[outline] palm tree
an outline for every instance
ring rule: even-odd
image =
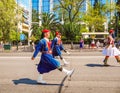
[[[38,11],[37,11],[33,9],[32,12],[32,22],[39,22],[39,15]]]
[[[60,24],[59,20],[60,19],[56,18],[55,14],[49,13],[43,13],[41,16],[42,28],[45,29],[43,28],[48,29],[55,31],[54,30],[58,29],[58,27]]]
[[[33,18],[33,22],[37,22],[41,21],[42,23],[40,27],[39,24],[33,24],[32,27],[32,31],[33,29],[32,33],[32,37],[35,37],[38,41],[41,37],[42,39],[42,32],[40,32],[44,29],[48,29],[51,30],[52,34],[51,32],[51,39],[54,33],[54,31],[56,31],[58,29],[59,25],[60,25],[58,20],[55,16],[54,14],[50,13],[43,13],[39,16],[41,16],[41,19],[38,19],[38,14],[35,10],[34,12]]]

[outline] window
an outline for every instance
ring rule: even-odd
[[[50,11],[50,0],[43,0],[42,3],[42,12],[46,12],[49,13]]]

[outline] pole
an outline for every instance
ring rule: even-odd
[[[32,0],[29,0],[29,20],[28,18],[29,22],[29,26],[28,37],[28,46],[30,46],[30,42],[29,38],[30,38],[32,32],[31,28],[32,18]]]
[[[17,1],[17,15],[16,13],[17,17],[17,31],[16,35],[17,45],[17,51],[18,49],[18,0]]]

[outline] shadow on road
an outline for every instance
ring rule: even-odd
[[[38,84],[36,80],[34,80],[27,78],[22,78],[18,80],[12,80],[15,85],[22,84],[37,85],[45,85],[58,86],[63,86],[63,84],[53,84],[49,83],[43,84]]]
[[[91,67],[120,67],[120,66],[111,65],[107,66],[105,66],[101,64],[86,64],[86,66]]]
[[[68,76],[67,75],[62,79],[61,84],[62,85],[64,85],[64,83]],[[63,86],[59,86],[58,91],[58,93],[61,93],[62,91]]]
[[[105,67],[101,64],[86,64],[86,66],[91,67]]]

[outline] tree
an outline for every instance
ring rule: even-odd
[[[33,10],[32,21],[34,22],[32,23],[37,22],[39,23],[40,20],[42,23],[40,27],[39,24],[32,24],[32,35],[38,40],[41,38],[42,38],[42,32],[40,32],[44,29],[50,29],[52,32],[51,36],[53,36],[55,30],[58,28],[59,24],[58,18],[56,18],[56,16],[54,14],[50,13],[43,13],[39,15],[37,14],[39,13],[35,10]],[[37,18],[39,17],[37,16],[41,16],[41,19]]]
[[[32,12],[32,28],[31,26],[32,32],[32,37],[31,35],[30,40],[34,41],[35,43],[35,41],[40,39],[41,37],[41,32],[39,28],[39,15],[38,11],[37,11],[33,9]]]
[[[43,30],[44,28],[52,30],[56,30],[59,25],[59,20],[60,19],[56,18],[55,14],[51,13],[42,13],[41,18]]]
[[[10,37],[9,34],[10,36],[10,31],[15,30],[15,15],[16,17],[15,11],[16,5],[15,0],[1,0],[0,3],[0,29],[1,37],[4,43],[9,41]]]
[[[42,39],[42,31],[41,33],[42,28],[38,26],[40,25],[36,24],[33,24],[32,27],[32,37],[34,37],[36,38],[32,41],[36,40],[40,40],[41,37]]]
[[[71,47],[73,50],[73,41],[76,41],[76,37],[80,36],[80,24],[76,25],[76,23],[70,23],[72,24],[66,23],[63,25],[63,29],[62,33],[66,36],[68,41],[70,40],[71,42]]]
[[[91,31],[100,32],[105,30],[104,27],[104,23],[106,23],[109,21],[112,21],[114,17],[111,15],[111,14],[115,12],[115,6],[116,8],[115,3],[107,2],[105,3],[107,4],[103,4],[100,0],[95,0],[94,6],[93,6],[89,4],[89,7],[87,12],[83,19],[85,20],[85,22],[88,26],[90,31],[93,32]],[[110,24],[109,27],[111,27]],[[112,22],[109,22],[110,23]]]
[[[32,10],[32,22],[39,22],[39,15],[38,11],[37,11],[33,9]]]
[[[88,8],[89,6],[88,10],[83,19],[84,19],[84,21],[87,25],[89,27],[89,31],[92,32],[102,32],[106,29],[104,29],[104,24],[107,20],[106,14],[107,10],[107,6],[106,5],[101,3],[100,1],[96,0],[97,1],[93,4],[95,5],[93,6],[89,4]]]
[[[80,30],[79,26],[78,28],[81,14],[80,9],[82,8],[84,1],[85,0],[57,0],[59,1],[59,5],[56,6],[55,11],[58,11],[56,10],[60,11],[60,15],[59,18],[61,19],[63,28],[62,30],[64,31],[64,34],[67,39],[71,41],[71,48],[73,48],[73,41],[74,41],[76,37],[74,36],[79,35],[80,31]],[[77,28],[79,29],[76,29]]]
[[[117,0],[117,5],[120,7],[120,0]],[[118,11],[118,16],[120,16],[120,9]]]
[[[120,37],[120,33],[119,35],[120,32],[120,0],[117,0],[117,4],[116,4],[119,8],[117,9],[116,18],[116,24],[117,22],[116,26],[117,32],[117,36]]]
[[[77,20],[79,16],[80,18],[80,9],[82,8],[84,0],[58,0],[60,5],[59,4],[58,9],[61,9],[61,13],[62,12],[65,14],[61,17],[63,17],[64,21],[71,22],[69,23],[74,22],[76,21],[76,18]]]
[[[11,30],[10,33],[9,37],[10,36],[9,40],[10,38],[10,41],[16,41],[16,39],[20,41],[20,33],[18,33],[14,30]]]

